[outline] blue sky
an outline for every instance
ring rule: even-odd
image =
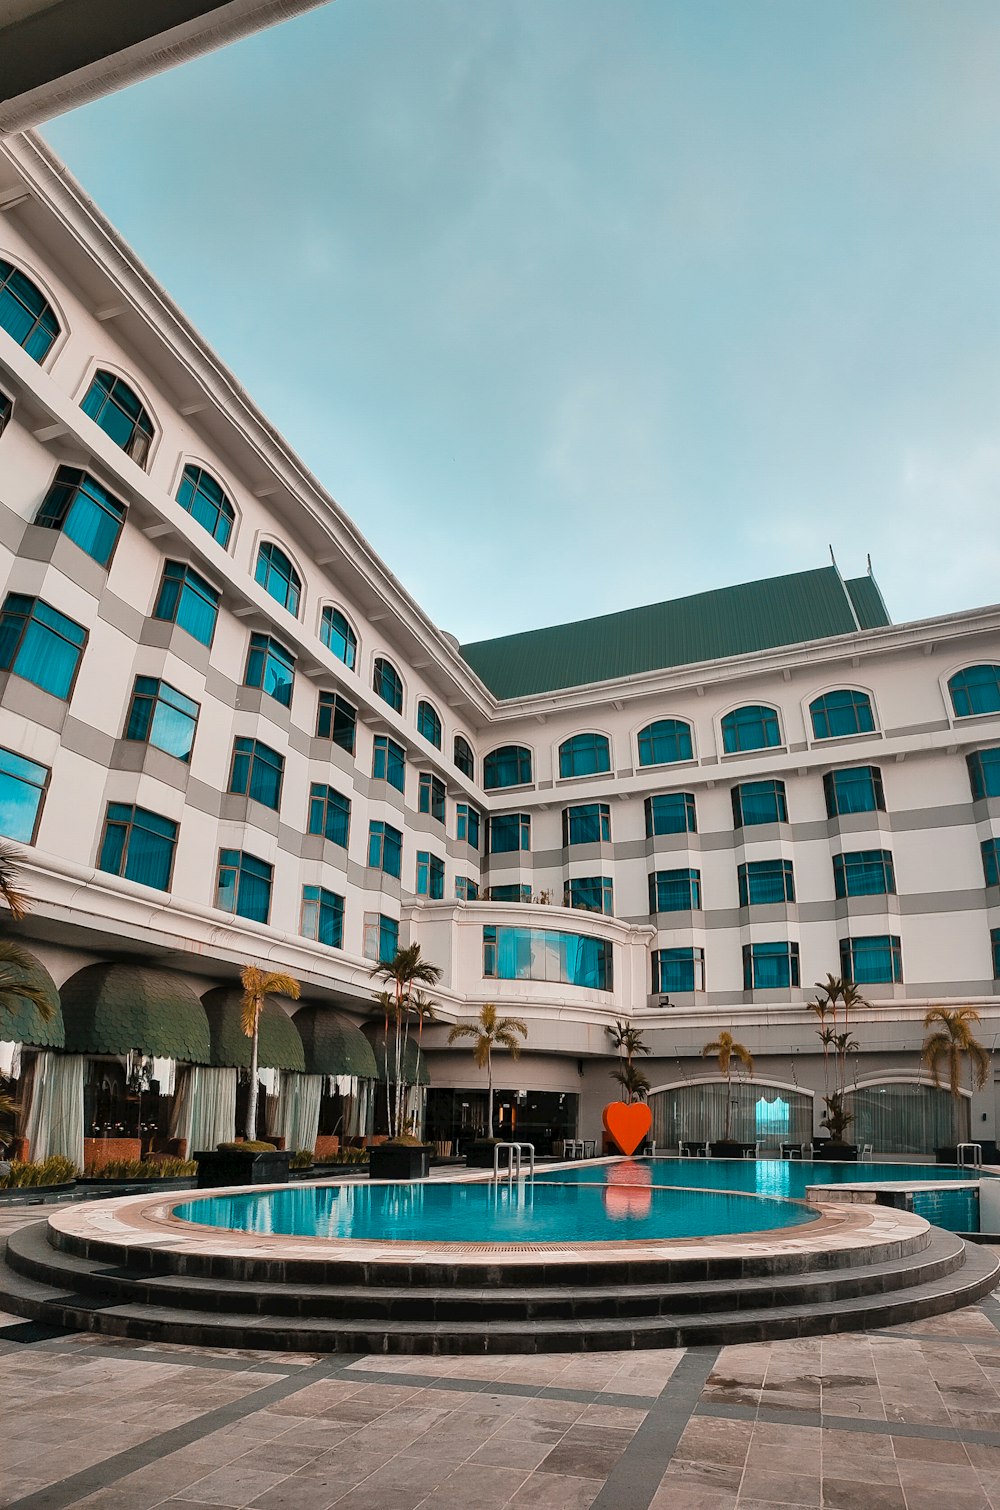
[[[1000,600],[1000,97],[996,77],[1000,13],[992,0],[338,0],[321,9],[47,124],[44,135],[435,621],[467,641],[824,563],[831,542],[845,576],[862,572],[868,551],[894,619],[921,617]]]

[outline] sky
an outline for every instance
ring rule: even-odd
[[[896,622],[1000,600],[1000,8],[990,0],[337,0],[315,11],[45,124],[45,137],[433,620],[465,642],[828,563],[830,545],[845,577],[872,567]]]

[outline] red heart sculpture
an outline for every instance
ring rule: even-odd
[[[640,1102],[630,1104],[615,1102],[605,1106],[603,1113],[603,1124],[607,1133],[623,1154],[630,1157],[645,1138],[652,1125],[652,1113],[648,1105]]]

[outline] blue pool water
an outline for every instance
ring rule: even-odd
[[[803,1199],[807,1186],[836,1183],[932,1181],[936,1183],[980,1178],[980,1171],[951,1166],[774,1160],[672,1159],[637,1159],[628,1161],[630,1168],[650,1169],[654,1184],[736,1191],[794,1199]],[[618,1184],[624,1177],[625,1164],[590,1164],[583,1162],[570,1169],[541,1172],[536,1177],[540,1181],[604,1183],[608,1178]]]
[[[188,1201],[175,1205],[173,1214],[186,1221],[252,1233],[376,1240],[546,1244],[677,1238],[785,1228],[813,1220],[816,1212],[805,1206],[738,1193],[655,1189],[648,1183],[647,1164],[642,1172],[646,1182],[583,1184],[556,1185],[558,1174],[533,1188],[528,1181],[511,1190],[505,1184],[479,1183],[346,1184],[341,1186],[305,1186]]]

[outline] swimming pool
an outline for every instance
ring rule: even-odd
[[[537,1181],[603,1183],[610,1179],[620,1184],[629,1170],[648,1170],[654,1185],[700,1187],[792,1199],[803,1199],[808,1186],[838,1183],[877,1183],[927,1181],[939,1184],[948,1181],[993,1178],[976,1169],[932,1165],[775,1160],[639,1158],[615,1163],[581,1163],[569,1169],[538,1172]]]
[[[186,1201],[172,1208],[182,1221],[250,1233],[377,1241],[532,1244],[657,1240],[771,1230],[798,1226],[816,1219],[818,1212],[802,1204],[744,1193],[657,1189],[650,1182],[647,1163],[620,1184],[611,1177],[598,1183],[556,1183],[558,1175],[532,1185],[527,1180],[511,1188],[504,1182],[311,1185]]]

